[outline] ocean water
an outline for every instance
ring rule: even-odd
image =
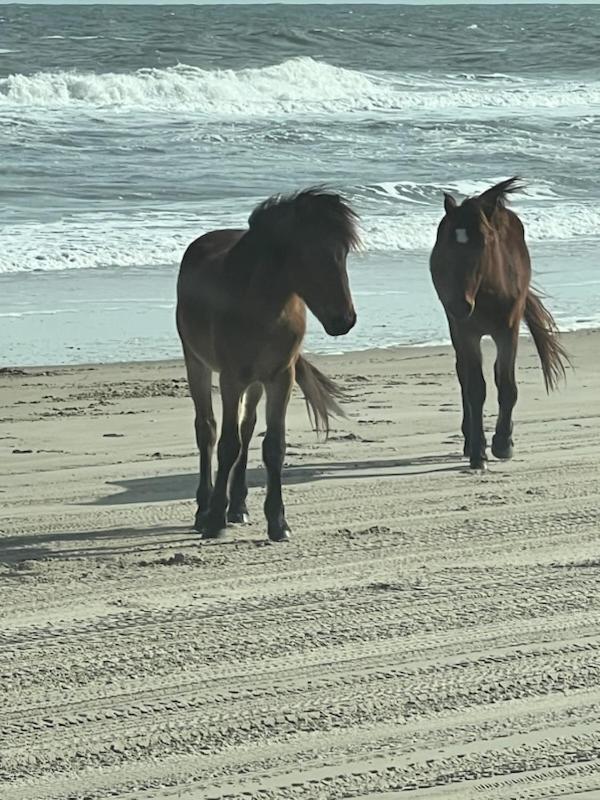
[[[244,225],[253,205],[273,193],[324,182],[344,192],[361,215],[365,246],[349,265],[360,322],[349,336],[330,340],[314,322],[306,346],[314,351],[340,351],[378,345],[440,342],[447,338],[445,320],[430,284],[427,260],[442,210],[442,190],[468,195],[514,173],[523,176],[529,189],[514,202],[523,219],[534,259],[535,278],[563,328],[600,326],[600,7],[596,6],[94,6],[7,6],[0,7],[0,361],[4,364],[39,364],[166,357],[180,355],[173,319],[176,272],[183,250],[193,238],[215,227]]]

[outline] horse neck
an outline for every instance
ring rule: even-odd
[[[503,225],[494,228],[493,234],[486,244],[482,255],[481,286],[483,288],[503,296],[509,294],[508,277],[508,267],[504,243],[505,230]]]
[[[284,266],[285,256],[278,255],[257,236],[248,231],[238,242],[231,251],[226,263],[226,277],[232,295],[239,304],[241,309],[245,309],[263,324],[279,317],[293,293]]]

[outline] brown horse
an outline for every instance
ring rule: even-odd
[[[513,453],[512,414],[517,398],[515,367],[520,322],[524,320],[530,331],[540,359],[547,391],[554,388],[565,371],[566,352],[557,339],[557,328],[553,317],[530,287],[531,269],[529,252],[525,242],[523,225],[517,215],[506,207],[508,195],[520,189],[518,178],[511,178],[492,187],[478,196],[467,198],[459,206],[451,195],[445,194],[445,214],[438,228],[437,239],[430,258],[431,274],[436,291],[447,315],[452,342],[456,353],[456,369],[462,392],[464,451],[473,469],[485,469],[486,443],[483,425],[483,409],[487,388],[482,371],[481,337],[489,334],[495,341],[497,352],[494,374],[498,392],[499,414],[492,444],[492,454],[499,459],[510,459]]]
[[[266,392],[266,430],[262,450],[267,473],[267,492],[264,507],[270,540],[281,541],[290,538],[281,493],[281,474],[285,450],[285,416],[294,381],[299,384],[317,428],[329,429],[329,414],[340,411],[335,399],[340,393],[336,385],[300,355],[308,306],[331,336],[345,335],[357,322],[346,270],[347,253],[359,245],[356,214],[342,198],[317,187],[284,197],[275,196],[262,203],[251,213],[248,230],[217,230],[200,237],[187,248],[181,264],[178,282],[177,325],[183,348],[191,394],[195,407],[195,430],[201,460],[195,528],[205,538],[220,537],[228,522],[247,522],[246,470],[248,449],[256,421],[256,409],[264,388]],[[218,446],[218,468],[214,489],[212,482],[212,453],[217,436],[211,398],[212,371],[219,372],[223,411],[221,435]],[[230,470],[234,470],[228,499]]]

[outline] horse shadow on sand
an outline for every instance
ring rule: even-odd
[[[283,480],[284,487],[316,481],[386,477],[402,477],[439,472],[458,471],[465,468],[455,455],[444,454],[401,459],[354,461],[334,461],[284,467]],[[198,474],[192,473],[172,474],[110,482],[109,485],[119,487],[119,491],[112,493],[93,502],[93,505],[116,505],[183,500],[192,500],[195,496],[198,480]],[[247,483],[249,488],[265,487],[266,482],[266,472],[263,466],[247,469]]]
[[[27,569],[27,562],[46,559],[58,559],[67,560],[80,558],[113,557],[135,554],[140,555],[141,562],[149,555],[156,558],[157,552],[165,548],[197,548],[198,538],[189,525],[173,524],[158,524],[150,527],[120,527],[106,530],[35,533],[12,536],[0,536],[0,562],[15,566],[13,578],[18,578],[21,569]],[[361,461],[335,461],[289,466],[284,469],[284,483],[289,486],[315,481],[401,477],[464,470],[464,463],[455,455],[443,454],[401,459],[385,459]],[[117,506],[185,500],[193,501],[198,483],[198,475],[192,471],[181,474],[168,474],[108,482],[107,486],[117,488],[86,505],[90,506]],[[246,470],[249,488],[264,487],[267,479],[263,466]],[[220,541],[218,546],[263,546],[266,542],[265,537],[246,540],[233,539]]]

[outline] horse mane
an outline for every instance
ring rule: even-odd
[[[358,227],[358,217],[347,201],[339,195],[320,186],[316,186],[285,195],[277,194],[260,203],[253,211],[249,218],[248,224],[251,232],[258,232],[282,242],[288,242],[293,235],[299,233],[305,238],[313,228],[320,236],[326,235],[334,239],[349,250],[359,249],[361,242]]]
[[[486,238],[496,233],[501,234],[503,230],[509,223],[507,215],[502,213],[495,213],[505,211],[511,195],[523,189],[524,186],[520,178],[516,176],[498,183],[478,195],[467,197],[457,208],[462,210],[462,214],[471,221],[471,226],[479,228]]]
[[[476,198],[485,214],[488,210],[492,212],[498,208],[505,209],[508,202],[510,202],[510,195],[523,189],[524,185],[519,177],[516,176],[509,179],[502,181],[486,190]]]

